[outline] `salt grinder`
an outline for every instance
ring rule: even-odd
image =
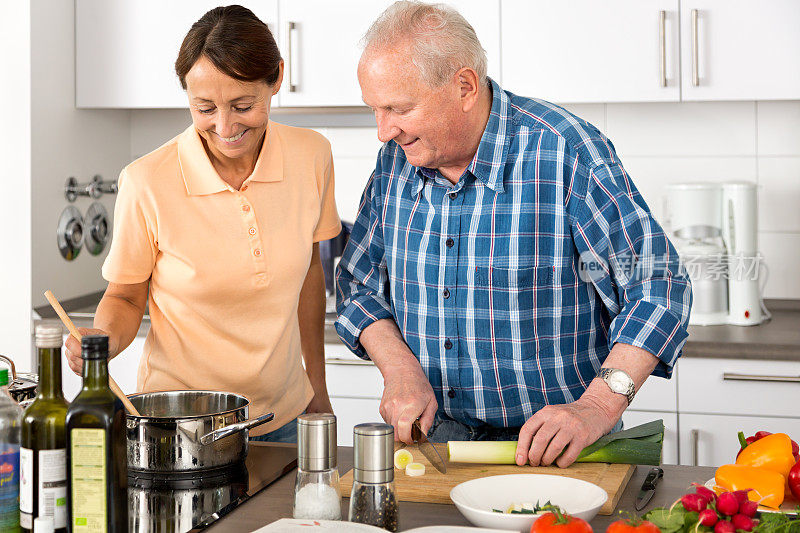
[[[298,416],[298,467],[295,491],[294,518],[337,520],[341,519],[341,493],[339,487],[339,477],[337,465],[337,445],[336,416],[328,413],[310,413]]]
[[[369,423],[355,426],[354,431],[354,482],[351,494],[349,520],[383,528],[389,531],[396,531],[398,526],[397,516],[398,510],[394,487],[394,431],[391,425],[380,423]]]

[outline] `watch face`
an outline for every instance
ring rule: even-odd
[[[623,373],[619,372],[612,372],[609,376],[607,382],[612,391],[622,394],[626,394],[628,387],[628,379]]]

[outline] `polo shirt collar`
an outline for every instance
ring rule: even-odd
[[[226,182],[222,180],[208,157],[201,138],[194,125],[190,125],[178,138],[178,156],[180,169],[188,195],[209,195],[228,190],[233,190]],[[282,146],[280,136],[270,122],[253,173],[244,181],[278,182],[283,180],[283,163]]]
[[[486,186],[496,192],[500,193],[504,192],[503,171],[510,144],[512,121],[508,96],[496,82],[489,77],[490,84],[492,91],[492,105],[488,119],[476,153],[467,169],[471,173]],[[415,167],[417,179],[411,188],[412,196],[416,197],[421,191],[424,186],[426,179],[434,179],[436,170],[420,167]]]

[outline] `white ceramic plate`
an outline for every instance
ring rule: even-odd
[[[759,505],[758,507],[758,511],[771,513],[776,512],[781,512],[791,514],[796,514],[797,509],[800,502],[791,497],[787,497],[778,510]],[[713,491],[716,484],[715,478],[710,478],[704,485]]]
[[[608,498],[607,492],[595,484],[567,477],[539,474],[513,474],[479,478],[462,483],[454,487],[450,493],[450,498],[464,517],[474,525],[481,527],[518,531],[527,533],[538,515],[496,513],[492,509],[506,509],[513,503],[521,503],[526,502],[543,504],[548,501],[562,508],[566,513],[588,521],[594,518]]]

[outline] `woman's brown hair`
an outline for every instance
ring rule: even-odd
[[[191,28],[183,40],[175,65],[175,69],[182,87],[186,89],[185,76],[201,56],[207,57],[215,67],[228,76],[241,81],[257,81],[262,80],[272,86],[279,78],[279,65],[282,59],[274,38],[267,26],[251,10],[239,5],[231,5],[214,8],[203,15]]]

